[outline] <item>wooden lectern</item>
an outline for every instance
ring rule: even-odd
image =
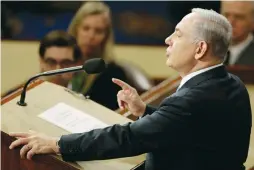
[[[1,145],[1,169],[6,170],[81,170],[126,170],[132,169],[145,160],[145,155],[118,159],[102,160],[78,162],[66,162],[61,159],[61,156],[55,155],[34,155],[33,160],[21,159],[20,157],[19,148],[10,151],[9,146],[15,139],[7,134],[10,132],[18,132],[22,131],[26,132],[30,129],[53,136],[59,136],[70,133],[61,128],[38,117],[38,115],[60,102],[65,103],[75,108],[85,112],[109,125],[118,124],[123,124],[131,121],[131,120],[88,99],[83,98],[68,90],[62,87],[48,82],[41,81],[37,81],[29,86],[30,90],[27,91],[26,100],[27,106],[21,106],[17,105],[17,101],[19,101],[19,96],[21,89],[18,91],[6,97],[1,100],[2,107],[1,118],[1,136],[2,140]]]

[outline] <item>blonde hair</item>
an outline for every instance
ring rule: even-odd
[[[92,1],[88,2],[85,2],[79,9],[76,13],[71,22],[68,28],[68,33],[75,37],[76,39],[77,35],[77,29],[80,24],[84,18],[91,15],[102,14],[106,14],[108,19],[108,26],[106,32],[106,37],[102,45],[102,53],[100,57],[106,60],[109,60],[113,58],[113,49],[114,41],[112,25],[111,18],[111,12],[109,6],[102,2],[96,1]]]

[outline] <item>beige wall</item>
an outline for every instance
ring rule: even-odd
[[[1,41],[1,76],[2,80],[1,85],[1,94],[21,84],[30,77],[35,74],[39,72],[38,47],[38,42],[32,41]],[[116,45],[115,48],[116,60],[122,61],[123,60],[130,62],[140,67],[152,78],[165,78],[176,74],[176,72],[166,66],[165,63],[166,59],[165,54],[166,47],[143,46],[121,45]]]
[[[37,43],[31,42],[16,42],[2,41],[1,44],[1,94],[3,94],[8,91],[22,84],[30,77],[35,74],[39,72],[39,64],[37,54]]]
[[[167,67],[165,63],[166,61],[166,54],[165,56],[166,49],[166,45],[165,47],[153,46],[140,46],[118,45],[115,47],[116,59],[117,60],[127,60],[140,67],[152,78],[164,78],[176,74],[176,72],[170,68]]]

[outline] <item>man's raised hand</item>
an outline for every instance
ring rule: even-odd
[[[121,109],[125,109],[125,108],[129,110],[133,115],[137,116],[141,116],[144,114],[146,106],[146,104],[142,101],[135,88],[132,87],[128,84],[118,79],[113,78],[112,81],[116,84],[122,88],[123,89],[119,91],[117,95],[118,104]]]

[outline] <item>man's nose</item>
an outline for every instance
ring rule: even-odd
[[[233,16],[228,16],[227,18],[231,25],[234,26],[235,24],[235,17]]]
[[[172,39],[170,35],[169,38],[168,36],[165,40],[165,43],[170,46],[173,44],[172,41]]]
[[[56,65],[56,69],[61,69],[62,68],[60,63],[57,63]]]

